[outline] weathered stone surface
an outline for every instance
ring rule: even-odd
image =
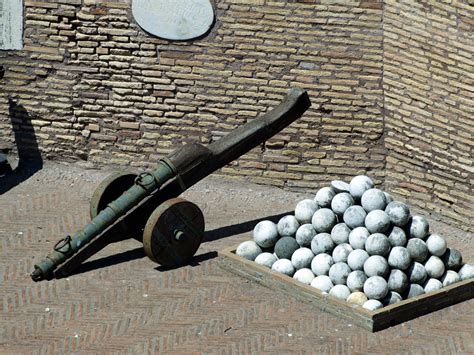
[[[23,45],[22,37],[23,33],[23,4],[22,0],[11,0],[3,1],[0,2],[0,50],[17,50],[22,49]]]

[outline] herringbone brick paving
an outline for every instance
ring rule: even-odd
[[[88,201],[96,185],[106,176],[108,172],[87,170],[74,166],[47,164],[45,169],[0,196],[0,288],[1,306],[0,352],[44,354],[65,353],[167,353],[171,354],[204,353],[228,354],[233,353],[340,353],[349,354],[366,353],[461,354],[474,353],[474,301],[464,302],[395,327],[373,334],[283,294],[268,289],[220,269],[215,251],[249,238],[248,232],[258,219],[290,211],[304,195],[287,192],[272,188],[208,178],[187,193],[186,197],[198,204],[205,213],[207,226],[206,242],[201,246],[194,264],[173,270],[164,270],[146,258],[138,242],[130,240],[111,245],[85,263],[76,274],[64,279],[34,284],[28,276],[35,261],[49,251],[59,238],[79,228],[88,221]],[[447,236],[450,244],[463,250],[466,259],[473,260],[472,235],[432,221],[433,229]]]

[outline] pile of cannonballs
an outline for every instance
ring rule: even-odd
[[[296,206],[294,215],[283,216],[277,224],[268,220],[258,222],[253,231],[253,240],[243,242],[237,247],[236,254],[316,288],[324,293],[363,307],[372,310],[445,287],[454,283],[474,277],[474,265],[463,264],[461,252],[449,247],[442,236],[430,232],[427,220],[419,215],[411,215],[409,207],[405,203],[393,200],[391,195],[374,187],[373,181],[368,176],[360,175],[353,178],[349,184],[342,181],[333,181],[330,186],[321,188],[313,199],[302,200]]]

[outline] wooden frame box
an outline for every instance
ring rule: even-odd
[[[220,266],[227,270],[275,290],[281,291],[301,301],[312,304],[322,310],[348,320],[372,332],[376,332],[454,304],[474,298],[474,279],[462,281],[436,291],[409,299],[374,311],[370,311],[361,307],[322,293],[317,289],[299,282],[288,276],[275,272],[270,269],[238,256],[235,253],[237,245],[219,252],[220,260]]]

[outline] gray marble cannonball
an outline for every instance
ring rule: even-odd
[[[407,239],[405,231],[401,228],[396,226],[393,226],[388,232],[387,236],[389,240],[389,242],[392,247],[396,246],[400,246],[405,247],[407,243]]]
[[[347,263],[352,270],[363,270],[363,267],[365,262],[369,257],[369,255],[365,250],[361,249],[356,249],[352,251],[351,251],[347,258]]]
[[[410,238],[417,238],[424,239],[429,233],[429,224],[426,218],[422,216],[418,216],[416,215],[411,218],[407,224]]]
[[[372,311],[383,308],[384,307],[382,303],[378,300],[372,299],[370,299],[363,304],[363,308],[367,309],[371,311]]]
[[[388,278],[388,286],[390,291],[394,291],[400,294],[401,294],[405,291],[408,286],[409,282],[407,275],[402,271],[397,269],[392,269]]]
[[[286,259],[280,259],[273,263],[273,264],[271,269],[275,271],[286,275],[292,277],[295,272],[295,270],[290,260]]]
[[[365,211],[369,212],[376,210],[383,210],[387,207],[385,195],[380,189],[373,188],[364,192],[361,198],[361,204]]]
[[[358,227],[354,229],[353,229],[349,235],[349,243],[352,247],[354,249],[365,249],[365,245],[366,241],[370,234],[368,230],[364,227]]]
[[[394,291],[391,291],[389,290],[386,296],[381,300],[382,304],[386,306],[400,302],[403,300],[402,296],[398,293]]]
[[[351,273],[351,270],[347,264],[342,262],[340,262],[333,265],[332,265],[328,273],[331,280],[335,285],[341,284],[345,285],[347,280],[348,275]]]
[[[345,192],[349,193],[350,187],[351,186],[347,183],[343,181],[339,180],[334,180],[332,181],[331,182],[331,186],[336,192],[337,193],[341,193]]]
[[[365,219],[367,214],[366,211],[360,206],[358,205],[354,205],[347,208],[343,215],[343,218],[344,222],[349,228],[353,229],[359,227],[364,227],[365,225]]]
[[[417,262],[413,262],[406,272],[407,276],[409,279],[410,283],[423,284],[427,278],[428,277],[427,272],[425,268],[421,263]]]
[[[329,294],[337,298],[345,301],[350,295],[351,293],[348,287],[344,285],[336,285],[330,290]]]
[[[262,253],[262,249],[253,240],[249,240],[242,243],[237,247],[236,254],[237,255],[244,258],[249,260],[254,261],[257,256]]]
[[[443,286],[442,282],[440,280],[432,278],[431,278],[426,281],[425,282],[423,285],[424,292],[427,293],[441,289]]]
[[[278,232],[276,224],[268,220],[259,222],[254,228],[253,231],[253,239],[260,247],[265,248],[269,248],[273,247],[279,238]]]
[[[279,221],[277,225],[277,229],[280,236],[283,237],[295,237],[296,232],[300,225],[298,221],[295,216],[289,215],[282,217]]]
[[[384,234],[380,233],[374,233],[369,236],[366,241],[365,246],[365,250],[370,254],[368,255],[373,255],[388,256],[391,248],[388,238]]]
[[[406,248],[398,246],[394,247],[393,247],[389,254],[388,261],[389,266],[394,269],[406,270],[410,265],[412,260],[408,251]]]
[[[311,269],[315,275],[319,276],[322,275],[328,275],[330,267],[334,264],[334,262],[332,258],[329,254],[323,253],[316,255],[313,259],[311,263]]]
[[[357,271],[353,271],[348,275],[347,279],[346,284],[352,292],[356,291],[360,291],[364,289],[363,288],[364,284],[368,277],[366,276],[364,272],[360,270],[355,270]]]
[[[273,263],[277,261],[277,257],[273,254],[268,252],[263,252],[256,257],[254,261],[258,264],[270,268],[272,267]]]
[[[284,237],[280,239],[279,239],[275,245],[274,251],[276,255],[279,259],[291,259],[291,257],[296,250],[300,248],[299,244],[297,243],[295,238],[289,237]]]
[[[347,261],[348,255],[353,251],[352,247],[348,244],[346,243],[342,243],[344,244],[337,245],[333,251],[332,253],[332,257],[335,263],[342,262],[346,263]]]
[[[462,281],[474,278],[474,265],[470,264],[464,264],[460,269],[458,273]]]
[[[352,178],[352,179],[350,183],[350,187],[349,189],[350,193],[353,197],[356,200],[360,200],[364,192],[374,187],[374,183],[373,182],[368,176],[363,175],[359,175]]]
[[[312,280],[311,285],[313,287],[323,292],[329,293],[329,292],[334,285],[328,276],[324,275],[319,275]]]
[[[406,294],[407,292],[406,299],[407,299],[422,295],[423,294],[425,294],[424,288],[421,285],[413,283],[414,284],[410,284],[408,288]]]
[[[406,247],[410,255],[410,256],[413,260],[421,263],[425,261],[428,255],[428,249],[425,242],[422,240],[418,238],[411,238],[413,239],[409,239]]]
[[[389,266],[387,261],[384,257],[377,255],[373,255],[375,256],[371,256],[365,261],[363,269],[366,275],[370,277],[375,276],[380,276],[384,277],[388,276],[389,272]]]
[[[442,237],[436,234],[431,234],[426,240],[426,244],[429,252],[433,255],[440,257],[445,253],[447,249],[447,245],[446,240]]]
[[[298,202],[295,208],[295,217],[298,221],[300,224],[304,224],[311,223],[311,220],[313,215],[319,207],[317,203],[314,200],[310,199],[305,199],[299,202]]]
[[[314,256],[313,252],[308,248],[302,247],[296,250],[295,250],[291,257],[291,261],[296,270],[302,269],[305,268],[309,268],[311,264],[311,262]]]
[[[370,233],[385,233],[389,230],[390,226],[390,220],[386,212],[379,210],[373,210],[366,215],[365,222],[365,226]]]
[[[444,264],[440,258],[436,256],[430,256],[424,265],[425,268],[428,276],[432,278],[440,278],[444,273],[445,272],[445,268]]]
[[[332,229],[337,222],[337,217],[331,209],[325,208],[321,208],[315,212],[312,218],[312,224],[317,233],[330,233]]]
[[[441,258],[445,265],[446,269],[457,271],[459,270],[462,265],[462,257],[461,253],[457,249],[451,248],[447,248],[446,252],[443,254]]]
[[[408,223],[410,215],[410,211],[408,206],[405,203],[397,201],[392,201],[386,206],[385,211],[388,215],[392,224],[398,227],[404,227]]]
[[[295,238],[298,244],[302,247],[310,247],[312,239],[316,236],[316,232],[313,227],[312,224],[303,224],[297,230]]]
[[[305,284],[310,285],[313,280],[315,277],[315,276],[310,269],[306,268],[302,268],[302,269],[297,270],[293,276],[293,278]]]
[[[357,292],[352,292],[346,300],[348,302],[352,304],[356,304],[360,306],[362,306],[368,299],[364,293],[359,291],[355,291]]]
[[[440,279],[440,280],[442,283],[443,287],[445,287],[458,282],[462,280],[461,279],[459,275],[456,271],[451,270],[447,270]]]
[[[317,191],[314,201],[322,208],[330,208],[332,200],[336,194],[336,193],[332,187],[324,187]]]
[[[335,214],[341,217],[342,217],[344,213],[350,206],[354,205],[354,200],[350,194],[346,192],[341,192],[343,193],[338,193],[333,199],[331,203],[331,208]]]
[[[335,245],[329,233],[320,233],[315,236],[311,242],[311,249],[315,255],[317,255],[321,253],[326,253],[331,254],[333,250],[335,247]]]
[[[338,223],[332,228],[331,233],[331,237],[335,244],[339,244],[348,243],[349,239],[349,235],[351,231],[351,229],[344,223]]]
[[[363,288],[364,292],[369,299],[375,299],[380,300],[384,298],[387,294],[389,290],[388,289],[388,285],[386,281],[383,277],[377,276],[370,276],[366,281]]]

